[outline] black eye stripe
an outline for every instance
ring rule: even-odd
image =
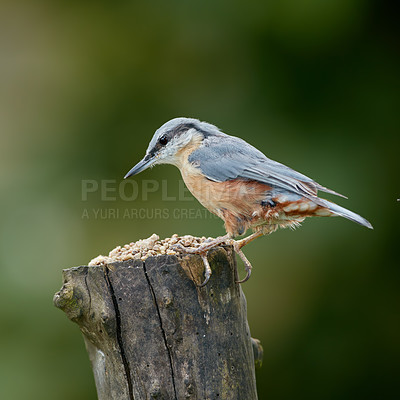
[[[195,124],[191,123],[187,123],[185,124],[181,124],[170,130],[166,132],[161,136],[159,137],[158,141],[158,145],[165,146],[172,138],[177,137],[178,137],[188,131],[189,129],[196,128]]]

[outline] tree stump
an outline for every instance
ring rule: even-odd
[[[261,364],[262,349],[258,341],[251,338],[246,316],[246,301],[238,281],[235,257],[230,246],[212,249],[208,256],[213,273],[208,284],[202,288],[198,286],[204,278],[204,268],[201,258],[196,255],[180,257],[165,255],[149,258],[144,261],[134,260],[112,263],[106,267],[96,266],[92,267],[82,266],[63,270],[64,285],[54,297],[55,306],[62,309],[72,321],[78,324],[82,332],[93,369],[99,400],[190,399],[221,399],[250,400],[257,399],[255,375],[255,363]]]

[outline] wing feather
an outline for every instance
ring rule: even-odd
[[[203,174],[209,179],[218,182],[236,179],[254,180],[280,189],[291,191],[309,198],[315,198],[318,190],[344,197],[346,197],[332,190],[322,186],[310,178],[282,164],[268,158],[261,152],[243,140],[239,138],[227,135],[221,133],[221,135],[215,136],[211,136],[205,139],[200,147],[190,154],[189,161],[193,163],[200,168]]]

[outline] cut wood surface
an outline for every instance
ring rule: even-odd
[[[201,258],[196,255],[181,257],[163,255],[148,258],[144,261],[134,260],[112,263],[106,267],[96,266],[84,266],[63,270],[64,286],[54,297],[54,304],[66,313],[68,317],[80,326],[92,365],[99,399],[139,400],[146,399],[237,399],[250,400],[257,399],[255,375],[255,364],[261,365],[262,349],[258,341],[251,338],[246,316],[246,300],[237,279],[236,262],[231,246],[212,249],[208,256],[213,273],[208,284],[200,289],[198,285],[204,280],[204,268]]]

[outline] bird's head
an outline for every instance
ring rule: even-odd
[[[190,118],[174,118],[163,125],[155,132],[149,144],[144,158],[139,162],[126,174],[124,178],[138,174],[144,170],[157,164],[166,164],[179,165],[179,158],[182,151],[193,146],[198,145],[207,137],[211,135],[220,135],[222,134],[216,126]]]

